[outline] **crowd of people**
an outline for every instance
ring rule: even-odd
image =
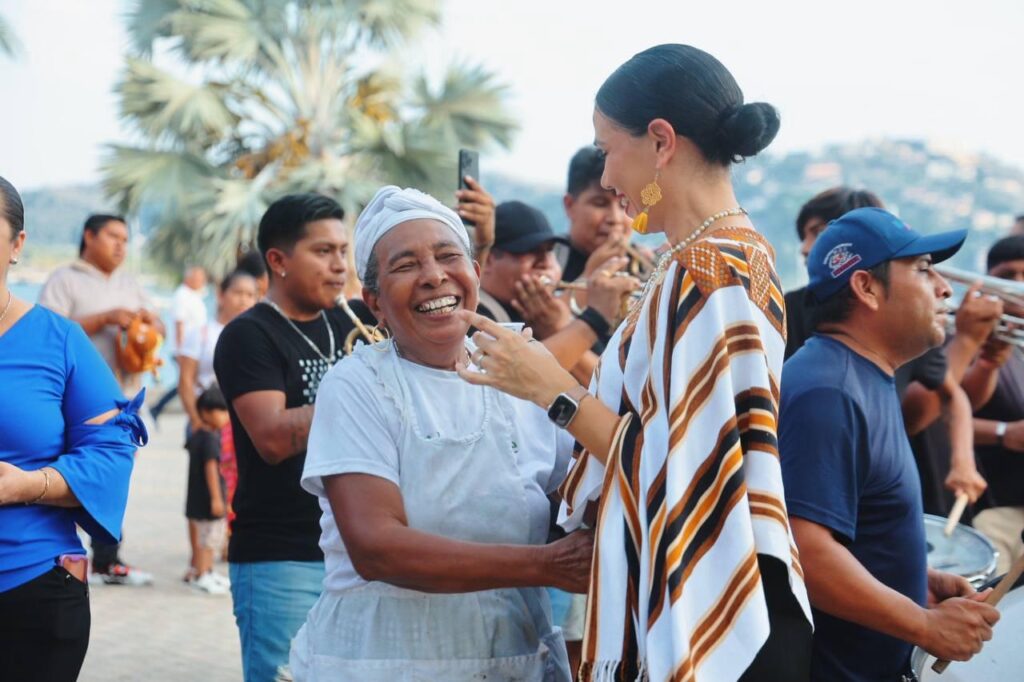
[[[86,653],[89,625],[86,555],[75,527],[90,535],[92,579],[112,584],[145,585],[152,577],[123,561],[118,549],[134,452],[146,442],[139,372],[126,371],[121,355],[140,327],[173,338],[189,460],[186,511],[191,559],[184,579],[205,594],[231,594],[246,682],[444,680],[911,681],[913,647],[945,660],[968,661],[991,638],[1000,614],[964,576],[929,568],[924,515],[946,515],[958,498],[972,504],[965,519],[998,546],[1000,574],[1024,554],[1024,364],[1002,320],[1024,312],[971,286],[954,312],[950,285],[934,267],[961,248],[967,231],[923,235],[907,225],[870,190],[835,187],[808,199],[794,220],[810,283],[784,294],[771,245],[758,231],[734,193],[729,169],[770,145],[781,124],[774,106],[746,100],[731,74],[712,55],[687,45],[661,45],[637,54],[608,77],[594,99],[594,143],[572,156],[564,201],[569,233],[559,236],[538,208],[517,200],[496,204],[478,178],[467,178],[452,207],[414,188],[381,187],[347,230],[339,203],[319,192],[286,195],[271,203],[257,226],[257,247],[218,283],[213,317],[202,300],[207,273],[189,266],[174,299],[174,328],[166,330],[137,281],[122,270],[128,233],[122,217],[98,214],[85,221],[79,259],[51,274],[36,305],[13,296],[6,279],[26,247],[23,204],[15,188],[0,177],[0,667],[14,679],[74,680]],[[1024,234],[1009,233],[988,251],[987,276],[1024,284]],[[631,243],[631,232],[665,234],[657,253]],[[213,569],[226,547],[228,576]]]

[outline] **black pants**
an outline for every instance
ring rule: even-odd
[[[787,567],[776,558],[758,554],[758,562],[766,598],[770,624],[770,635],[750,666],[740,678],[740,682],[809,682],[810,676],[812,645],[812,629],[789,585]]]
[[[55,567],[36,579],[0,594],[0,679],[39,682],[72,682],[77,679],[87,650],[91,620],[88,587],[61,567]]]
[[[119,556],[119,544],[104,544],[92,539],[92,567],[94,572],[106,572],[112,564],[121,563]]]

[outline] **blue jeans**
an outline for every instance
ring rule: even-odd
[[[240,636],[244,681],[249,682],[274,682],[279,668],[288,664],[291,641],[306,619],[308,613],[320,595],[324,576],[324,564],[320,562],[275,562],[231,563],[229,569],[234,613]]]

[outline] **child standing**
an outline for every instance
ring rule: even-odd
[[[189,455],[189,470],[186,505],[186,517],[197,529],[198,548],[193,557],[193,578],[189,581],[195,588],[210,594],[227,594],[230,585],[226,577],[213,572],[214,553],[223,546],[226,529],[226,498],[224,481],[219,470],[221,443],[220,432],[229,419],[226,401],[218,387],[214,385],[203,392],[197,400],[196,406],[202,425],[192,433],[186,444]]]

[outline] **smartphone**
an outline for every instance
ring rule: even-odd
[[[458,157],[458,189],[470,189],[464,180],[467,175],[471,177],[475,180],[479,181],[479,153],[474,150],[460,149]],[[475,226],[472,221],[463,218],[463,222],[468,226]]]

